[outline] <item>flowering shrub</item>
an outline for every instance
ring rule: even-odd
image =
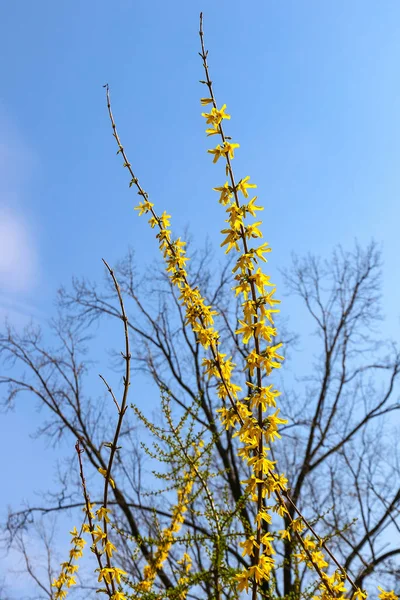
[[[349,597],[358,600],[367,598],[366,592],[358,587],[329,548],[329,541],[320,535],[292,499],[285,474],[281,473],[274,457],[273,446],[280,439],[279,426],[288,422],[280,416],[279,399],[280,393],[268,379],[284,360],[282,342],[277,342],[277,329],[274,321],[280,301],[275,297],[276,288],[263,269],[271,249],[268,243],[259,241],[263,236],[258,214],[264,209],[252,193],[256,186],[248,175],[236,176],[233,167],[235,152],[240,146],[226,134],[226,124],[231,119],[226,106],[217,103],[210,75],[201,21],[200,26],[201,58],[203,62],[205,95],[201,99],[207,136],[219,142],[208,151],[218,168],[223,162],[225,177],[214,189],[226,213],[222,245],[226,254],[236,253],[232,271],[235,296],[241,298],[242,311],[234,335],[239,337],[247,349],[242,365],[235,364],[227,353],[215,324],[218,313],[207,301],[201,290],[191,283],[186,267],[188,260],[183,239],[173,237],[170,214],[159,212],[139,182],[119,137],[111,108],[109,89],[106,85],[108,109],[114,136],[125,167],[130,175],[130,187],[136,189],[141,199],[135,208],[139,215],[149,217],[148,223],[155,232],[169,278],[178,291],[186,328],[191,327],[197,343],[206,354],[202,361],[204,375],[215,383],[215,391],[220,401],[219,415],[220,429],[208,445],[194,431],[187,411],[178,424],[174,423],[166,389],[162,401],[162,408],[169,428],[167,433],[147,420],[136,407],[135,412],[152,434],[171,444],[171,455],[159,454],[173,468],[169,476],[177,496],[170,522],[151,543],[156,547],[154,552],[146,551],[147,563],[137,580],[118,566],[118,547],[109,539],[110,524],[115,530],[115,536],[124,535],[112,521],[112,513],[108,505],[109,485],[118,496],[118,482],[111,477],[123,418],[126,411],[130,376],[130,356],[128,327],[122,296],[114,273],[106,264],[119,298],[125,333],[125,361],[124,394],[120,405],[110,389],[119,416],[113,442],[107,444],[110,450],[108,466],[98,470],[105,480],[103,505],[94,512],[86,485],[79,441],[77,447],[85,506],[85,519],[79,532],[74,528],[69,562],[62,563],[62,573],[53,583],[56,598],[66,598],[68,588],[75,584],[74,573],[79,567],[72,562],[81,556],[86,541],[80,535],[89,533],[98,565],[98,590],[113,600],[171,597],[184,600],[201,581],[207,581],[212,596],[219,600],[223,589],[229,588],[234,599],[242,593],[251,594],[251,598],[277,598],[277,573],[282,566],[276,557],[276,543],[293,544],[298,549],[294,556],[298,565],[305,564],[313,575],[308,590],[301,593],[299,584],[295,596],[326,600]],[[239,442],[236,451],[250,476],[243,483],[244,493],[237,506],[225,508],[211,482],[213,477],[210,448],[220,434],[231,429]],[[186,512],[195,510],[195,498],[200,494],[205,498],[206,516],[212,532],[209,556],[211,567],[203,571],[193,572],[191,552],[193,541],[189,536],[178,538]],[[164,573],[165,563],[174,545],[185,545],[185,549],[172,568],[174,584],[161,593],[154,587],[155,579]],[[244,566],[240,569],[230,567],[226,552],[228,544],[240,548]],[[397,600],[396,593],[378,588],[380,600]],[[244,370],[246,374],[246,390],[238,384],[237,374]],[[273,530],[277,516],[286,524],[283,529]],[[242,509],[247,506],[252,507],[246,514],[254,517],[250,520]],[[185,439],[183,435],[186,424],[191,432]],[[149,540],[136,540],[136,544],[144,546]]]

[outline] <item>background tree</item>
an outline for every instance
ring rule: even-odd
[[[400,359],[396,345],[379,339],[381,254],[373,242],[364,250],[357,246],[350,253],[337,248],[328,262],[309,256],[295,260],[285,275],[286,290],[300,298],[317,333],[313,356],[314,363],[309,376],[300,362],[300,375],[286,365],[281,376],[285,391],[281,398],[282,413],[290,422],[281,431],[284,442],[274,445],[279,468],[287,474],[292,498],[311,521],[318,514],[316,527],[320,535],[332,537],[330,547],[361,588],[378,579],[397,584],[398,580],[400,478],[397,445],[391,416],[400,408],[396,388]],[[187,429],[201,435],[210,451],[206,478],[219,502],[236,506],[244,522],[251,520],[250,509],[241,503],[247,472],[236,453],[237,439],[232,437],[232,430],[222,431],[217,418],[215,386],[201,371],[203,352],[186,324],[175,290],[163,270],[140,277],[136,274],[132,251],[114,268],[127,308],[134,370],[143,370],[169,399],[174,416],[185,417]],[[23,390],[31,400],[35,397],[47,408],[48,419],[40,432],[56,443],[64,435],[81,440],[87,459],[94,469],[105,468],[107,452],[104,442],[109,441],[112,429],[107,408],[108,399],[93,399],[86,391],[90,371],[84,348],[89,329],[104,317],[120,321],[119,303],[112,282],[107,277],[104,286],[77,278],[70,289],[61,288],[58,298],[59,318],[50,325],[58,340],[57,349],[43,344],[40,329],[31,325],[21,336],[9,327],[0,339],[0,353],[11,373],[2,375],[5,408],[10,407]],[[118,456],[115,479],[118,483],[113,500],[118,528],[127,535],[121,553],[125,570],[137,576],[153,549],[143,543],[140,554],[132,554],[132,538],[152,538],[171,510],[158,495],[146,495],[156,490],[147,451],[138,444],[138,423],[146,408],[142,407],[133,419],[128,417],[122,430],[123,448]],[[217,272],[209,245],[192,259],[189,270],[191,283],[200,287],[207,299],[221,314],[220,336],[234,359],[246,354],[235,332],[240,307],[229,301],[232,277],[228,263]],[[69,467],[60,476],[60,494],[47,497],[43,504],[10,513],[5,529],[10,544],[18,543],[40,515],[45,518],[57,512],[83,506],[74,456]],[[275,573],[278,597],[299,597],[300,590],[305,594],[311,578],[305,566],[297,567],[295,543],[287,539],[277,547],[283,575]],[[191,513],[185,520],[183,532],[213,539],[205,507],[194,497]],[[168,412],[153,425],[159,449],[169,455],[169,466],[174,461]],[[248,565],[248,557],[242,558],[235,541],[225,549],[228,566]],[[198,537],[195,543],[195,570],[206,571],[210,559]],[[286,332],[283,341],[291,351],[295,368],[298,338]],[[168,566],[158,574],[157,584],[161,590],[177,583],[169,581]],[[210,593],[210,583],[206,578],[199,582],[199,596]],[[48,583],[43,583],[42,597],[52,597]],[[168,561],[176,564],[178,557],[172,553]],[[312,352],[305,350],[308,366]],[[190,435],[182,445],[191,445]],[[179,478],[179,458],[175,465]],[[283,530],[284,523],[273,525]],[[211,471],[218,475],[209,479]]]

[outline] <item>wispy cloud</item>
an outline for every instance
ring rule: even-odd
[[[30,291],[34,286],[35,280],[38,270],[38,264],[36,247],[32,238],[32,234],[21,216],[17,214],[8,208],[2,207],[0,210],[0,281],[1,289],[13,293],[18,293]]]
[[[2,141],[0,145],[0,320],[4,321],[4,316],[9,316],[10,320],[21,321],[21,316],[30,317],[39,316],[36,308],[31,302],[32,294],[37,286],[40,276],[39,261],[36,234],[29,219],[27,208],[30,197],[30,183],[36,160],[34,155],[18,130],[0,107],[0,128],[2,132]]]

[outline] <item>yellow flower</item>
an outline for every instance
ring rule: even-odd
[[[148,222],[150,225],[152,229],[158,224],[158,219],[152,216]]]
[[[254,334],[255,324],[249,324],[244,321],[240,320],[239,319],[239,323],[243,326],[238,329],[235,332],[236,335],[243,334],[242,343],[247,344]]]
[[[267,429],[266,433],[270,441],[274,441],[274,437],[281,438],[280,434],[278,432],[278,426],[281,424],[288,424],[288,419],[282,419],[277,416],[281,409],[277,409],[274,414],[271,415],[266,418]]]
[[[86,545],[86,541],[84,539],[80,537],[76,537],[75,539],[74,537],[74,543],[78,548],[82,548]]]
[[[398,596],[395,594],[393,590],[389,592],[385,591],[379,586],[378,587],[379,591],[380,589],[380,593],[378,597],[382,600],[399,600]]]
[[[285,505],[281,504],[280,504],[273,507],[273,511],[277,513],[280,517],[284,518],[285,516],[285,515],[289,514],[287,509]],[[274,483],[275,483],[274,479],[273,482]]]
[[[71,574],[75,573],[79,568],[78,565],[73,565],[67,562],[63,562],[62,564],[61,562],[61,566],[66,573],[71,573]]]
[[[252,350],[248,356],[246,358],[247,367],[249,370],[251,375],[253,375],[254,369],[257,368],[261,367],[263,363],[263,358],[261,355],[257,354],[255,350]]]
[[[275,461],[271,461],[265,456],[256,455],[252,457],[248,460],[248,465],[253,467],[253,470],[257,473],[261,471],[265,474],[269,473],[274,469]],[[264,448],[264,453],[269,449]]]
[[[243,547],[243,551],[242,556],[246,556],[247,555],[252,556],[254,552],[254,547],[258,548],[260,547],[256,540],[254,536],[250,536],[249,538],[244,541],[239,543],[239,546]]]
[[[76,585],[76,581],[75,578],[71,577],[69,577],[66,581],[66,585],[68,588],[72,586],[72,585]]]
[[[229,185],[227,181],[223,186],[213,188],[214,191],[216,191],[220,192],[220,197],[219,202],[223,205],[227,205],[230,199],[233,195],[232,193],[232,189]]]
[[[141,216],[144,214],[148,213],[154,205],[154,204],[150,202],[147,200],[143,201],[145,202],[140,202],[138,206],[134,207],[134,210],[139,210],[139,216]]]
[[[291,536],[289,531],[285,529],[286,530],[279,530],[278,534],[279,533],[282,540],[287,539],[290,541],[291,540]]]
[[[262,510],[257,513],[255,520],[258,526],[260,526],[260,524],[263,520],[264,521],[269,524],[272,524],[272,518],[270,514],[264,510]]]
[[[78,532],[76,527],[74,527],[72,531],[69,533],[73,536],[71,542],[72,543],[79,548],[83,548],[86,544],[86,541],[78,535]]]
[[[265,275],[261,270],[261,268],[258,268],[256,272],[252,275],[250,277],[252,281],[254,281],[259,293],[263,294],[265,286],[274,287],[276,286],[270,282],[270,276]]]
[[[219,398],[224,399],[228,398],[230,396],[234,398],[238,398],[238,393],[243,389],[238,385],[228,381],[224,381],[219,383],[217,387],[217,394]]]
[[[169,244],[171,237],[171,231],[167,229],[161,229],[157,235],[156,236],[159,241],[159,245],[160,249],[164,251],[164,257],[170,252],[169,245]]]
[[[364,600],[367,598],[367,594],[359,588],[358,588],[356,592],[354,592],[353,599],[354,600]]]
[[[212,328],[203,328],[201,324],[195,323],[193,326],[193,330],[197,335],[198,341],[206,350],[210,345],[210,344],[214,343],[218,340],[219,336],[218,332],[217,332]]]
[[[126,600],[126,597],[123,592],[116,591],[111,597],[111,600]]]
[[[256,211],[260,211],[265,209],[261,206],[257,206],[254,204],[257,199],[257,196],[255,196],[244,206],[246,211],[254,217],[256,216]]]
[[[224,141],[224,152],[225,156],[228,155],[232,160],[234,157],[234,149],[238,148],[241,146],[240,145],[236,143],[232,143]]]
[[[216,411],[217,412],[221,413],[220,418],[221,424],[226,427],[224,428],[227,430],[231,428],[235,427],[236,423],[238,422],[239,418],[237,414],[234,410],[233,408],[225,409],[227,408],[221,408]]]
[[[231,376],[231,373],[236,364],[231,361],[231,356],[228,360],[223,358],[227,355],[219,353],[217,355],[217,359],[221,369],[222,375],[225,381],[229,381]]]
[[[225,149],[218,144],[214,149],[209,149],[208,152],[209,153],[214,155],[213,162],[214,163],[216,163],[222,155],[223,157],[225,153]]]
[[[98,470],[105,478],[107,474],[107,470],[105,469],[99,468]],[[112,487],[115,488],[115,483],[113,479],[109,475],[108,479]]]
[[[250,449],[247,445],[239,448],[238,447],[237,453],[238,457],[240,457],[244,460],[248,460],[250,457],[252,451],[251,447]]]
[[[242,484],[247,484],[246,490],[246,494],[247,493],[251,494],[255,492],[257,484],[259,483],[263,483],[263,479],[259,479],[254,475],[253,475],[247,480],[241,481]]]
[[[219,126],[215,125],[211,128],[206,129],[207,138],[213,135],[217,135],[220,134]]]
[[[226,104],[225,104],[218,110],[219,109],[214,109],[215,111],[215,119],[216,117],[217,121],[221,121],[223,119],[228,119],[228,121],[231,117],[230,115],[225,112],[226,106]]]
[[[168,215],[165,210],[159,218],[160,227],[161,225],[162,229],[167,229],[170,225],[170,223],[171,215]]]
[[[99,521],[103,520],[104,519],[108,524],[110,521],[108,514],[110,511],[110,509],[104,507],[100,507],[96,512],[97,517]]]
[[[272,338],[277,336],[277,329],[271,327],[264,324],[264,320],[260,320],[259,322],[255,324],[255,332],[257,336],[264,339],[269,342],[272,342]]]
[[[294,519],[291,523],[291,527],[293,530],[294,531],[301,533],[303,530],[305,526],[301,518],[296,518],[298,519]]]
[[[255,249],[252,249],[252,252],[257,256],[255,257],[259,258],[265,262],[267,262],[267,260],[263,255],[264,253],[271,252],[272,249],[270,248],[268,243],[266,242],[259,247]]]
[[[150,590],[152,586],[152,581],[146,579],[137,584],[136,589],[140,591],[146,592]],[[146,574],[145,577],[147,577]]]
[[[114,567],[109,567],[111,568],[106,567],[99,570],[99,575],[98,580],[99,582],[103,579],[108,583],[110,584],[112,579],[116,578],[115,579],[119,585],[121,579],[121,575],[126,575],[126,572],[121,569]]]
[[[297,558],[299,562],[305,562],[309,568],[312,568],[312,563],[309,562],[307,554],[303,551],[302,552],[293,554],[294,557]]]
[[[92,508],[97,504],[95,503],[89,503],[87,509],[86,504],[82,509],[82,511],[87,513],[90,517],[90,518],[94,519],[94,515],[92,511]],[[83,531],[85,531],[84,528]]]
[[[187,573],[191,569],[192,561],[191,557],[185,552],[183,555],[182,559],[181,559],[176,562],[180,565],[184,566]]]
[[[328,566],[328,564],[325,559],[323,553],[320,551],[312,551],[311,554],[314,565],[315,564],[321,569],[322,569]],[[362,600],[364,599],[360,596],[361,597],[357,600]]]
[[[112,576],[112,569],[106,567],[99,569],[98,583],[99,581],[100,583],[102,579],[103,580],[109,584],[111,584]]]
[[[204,375],[208,375],[208,379],[209,379],[213,376],[220,378],[220,375],[218,367],[216,361],[213,359],[209,359],[203,358],[202,363],[203,368],[204,366]]]
[[[251,287],[249,281],[250,277],[246,275],[239,274],[235,276],[235,280],[239,281],[238,285],[231,289],[235,289],[235,293],[236,297],[239,293],[243,293],[244,298],[246,301],[249,293],[250,293]]]
[[[274,537],[270,533],[266,533],[261,537],[261,541],[265,548],[264,552],[269,555],[275,554],[275,551],[272,546],[272,542],[274,541]]]
[[[258,226],[263,223],[260,221],[246,226],[245,229],[245,235],[248,239],[253,238],[259,238],[263,237],[262,233],[259,229]]]
[[[263,580],[268,580],[272,569],[274,565],[274,560],[271,558],[264,555],[260,556],[258,564],[250,567],[248,569],[250,573],[255,579],[258,584]]]
[[[96,544],[101,540],[105,539],[106,538],[106,534],[99,525],[97,525],[95,530],[93,530],[92,534],[94,541],[95,545]]]
[[[206,123],[209,124],[215,124],[215,110],[217,110],[213,107],[210,112],[211,113],[201,113],[201,114],[205,119],[206,117]]]
[[[230,119],[231,117],[226,112],[225,114],[226,104],[224,104],[219,110],[214,107],[211,109],[210,113],[202,113],[202,117],[206,118],[206,123],[212,125],[217,126],[221,123],[222,119]]]
[[[234,150],[241,146],[236,143],[232,143],[225,141],[223,146],[217,144],[216,148],[208,150],[208,153],[214,154],[213,162],[216,163],[221,156],[229,156],[232,160],[234,157]]]
[[[242,302],[244,318],[247,323],[251,323],[254,316],[257,316],[257,312],[256,308],[257,306],[256,302],[255,302],[251,300],[248,300],[243,303]]]
[[[277,488],[278,490],[279,488],[285,491],[288,480],[283,473],[276,478]]]
[[[57,587],[62,587],[62,586],[65,582],[67,578],[67,574],[63,572],[61,572],[58,579],[54,579],[52,586]]]
[[[104,550],[108,557],[112,558],[112,553],[117,551],[115,546],[114,546],[110,540],[107,540],[104,547]]]
[[[311,536],[308,536],[302,540],[306,549],[310,551],[310,550],[314,550],[316,547],[316,543],[309,537]]]
[[[282,342],[274,346],[269,346],[267,349],[267,355],[269,360],[274,359],[280,360],[284,360],[284,357],[278,354],[277,355],[277,351],[281,346],[282,348],[283,343]],[[280,365],[276,363],[275,367],[280,367]]]
[[[260,311],[262,316],[268,319],[269,322],[273,325],[275,324],[271,315],[273,313],[278,313],[281,311],[278,309],[266,309],[264,305],[261,304],[260,307]]]
[[[281,393],[273,388],[272,384],[269,386],[260,388],[256,385],[247,382],[247,385],[256,391],[252,392],[250,398],[250,404],[252,408],[256,408],[261,404],[263,412],[269,407],[276,407],[276,399]]]
[[[250,195],[248,194],[247,189],[251,188],[255,188],[258,186],[255,184],[249,184],[250,176],[247,176],[239,182],[236,187],[237,191],[241,191],[246,199]],[[262,211],[262,208],[258,209]],[[255,200],[255,199],[256,198],[252,199]]]
[[[243,224],[243,210],[235,205],[237,204],[232,204],[227,210],[229,217],[227,221],[233,230],[240,231]]]
[[[232,229],[225,229],[220,232],[227,236],[226,237],[224,241],[220,244],[222,248],[222,246],[227,245],[227,248],[225,252],[227,255],[233,247],[234,248],[238,251],[240,250],[238,243],[238,241],[241,237],[239,233]]]
[[[242,572],[236,574],[237,584],[237,588],[239,592],[243,591],[244,589],[247,593],[248,592],[249,584],[249,580],[250,574],[247,570],[243,570]]]
[[[253,254],[255,252],[251,251],[243,254],[239,257],[232,271],[234,273],[239,269],[241,270],[242,274],[247,272],[248,270],[252,271],[254,269],[254,265],[253,261],[254,257]],[[253,316],[257,314],[254,309]]]
[[[282,301],[276,299],[272,297],[275,293],[276,292],[276,288],[274,288],[274,289],[267,293],[268,294],[263,294],[262,299],[263,304],[268,304],[271,306],[275,306],[273,305],[278,304]]]

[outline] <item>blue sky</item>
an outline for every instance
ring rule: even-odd
[[[269,270],[280,283],[278,268],[288,266],[292,252],[302,255],[310,251],[325,258],[337,242],[350,249],[356,237],[364,245],[373,237],[383,245],[385,334],[398,337],[399,260],[400,124],[400,5],[396,0],[310,1],[165,1],[122,0],[16,1],[2,5],[0,23],[1,86],[0,105],[0,318],[7,316],[19,328],[31,315],[43,323],[54,311],[54,295],[60,284],[68,284],[73,275],[102,278],[102,256],[111,264],[123,255],[130,243],[143,266],[157,256],[157,245],[149,228],[131,209],[137,198],[127,186],[128,178],[116,156],[106,112],[103,84],[109,82],[119,130],[132,164],[159,211],[172,214],[174,228],[180,233],[188,223],[200,246],[207,235],[218,246],[224,215],[211,188],[224,182],[223,166],[211,164],[199,99],[204,94],[198,37],[198,15],[204,11],[206,40],[217,101],[228,105],[230,135],[241,144],[234,167],[240,176],[251,175],[264,206],[264,234],[274,251],[269,260]],[[12,453],[4,469],[14,484],[2,494],[3,507],[32,497],[32,491],[51,485],[53,460],[40,440],[34,441],[28,436],[43,418],[27,403],[0,421],[0,453]],[[296,324],[296,310],[288,300],[281,308],[291,312],[292,327]]]

